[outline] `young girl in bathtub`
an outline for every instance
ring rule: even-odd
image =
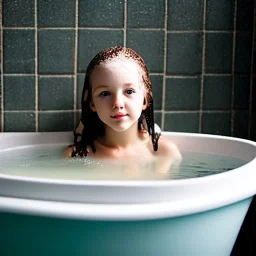
[[[177,147],[169,140],[161,136],[161,131],[158,125],[154,124],[154,118],[152,89],[147,68],[143,60],[136,52],[129,48],[118,46],[105,49],[100,52],[92,59],[87,68],[82,96],[82,114],[80,122],[74,133],[74,144],[65,149],[64,153],[65,157],[73,157],[77,156],[100,160],[108,159],[118,161],[134,167],[140,163],[148,163],[153,160],[160,159],[156,167],[162,172],[167,171],[174,162],[179,163],[181,159],[181,155]]]

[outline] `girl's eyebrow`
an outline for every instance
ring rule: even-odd
[[[92,91],[95,92],[95,91],[100,89],[104,89],[110,86],[104,85],[98,85],[100,86],[96,86],[96,88]]]

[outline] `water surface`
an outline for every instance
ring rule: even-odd
[[[159,163],[163,163],[167,159],[161,159],[146,164],[136,163],[129,161],[119,163],[115,161],[108,162],[99,160],[95,160],[88,158],[76,158],[64,159],[62,156],[64,146],[56,145],[43,145],[38,146],[32,146],[7,150],[0,152],[0,174],[4,174],[16,176],[60,179],[77,180],[138,180],[185,179],[212,175],[228,171],[239,167],[247,163],[240,159],[218,155],[190,152],[182,152],[183,159],[180,165],[174,165],[167,171],[161,172],[155,168]]]

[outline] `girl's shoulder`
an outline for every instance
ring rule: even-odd
[[[177,160],[181,161],[182,157],[180,152],[176,144],[174,143],[169,139],[168,139],[162,135],[159,139],[158,143],[158,147],[157,154],[162,157],[171,157],[176,159]]]

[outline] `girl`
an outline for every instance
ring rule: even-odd
[[[65,149],[64,156],[69,157],[79,156],[83,157],[88,156],[93,159],[118,159],[122,161],[129,159],[139,162],[147,163],[158,157],[169,159],[168,167],[174,160],[179,162],[182,159],[180,153],[176,146],[168,140],[161,137],[161,130],[154,122],[153,101],[151,85],[147,68],[142,58],[134,50],[124,47],[118,46],[102,50],[92,59],[87,68],[86,73],[82,97],[82,115],[80,123],[74,132],[74,144]]]

